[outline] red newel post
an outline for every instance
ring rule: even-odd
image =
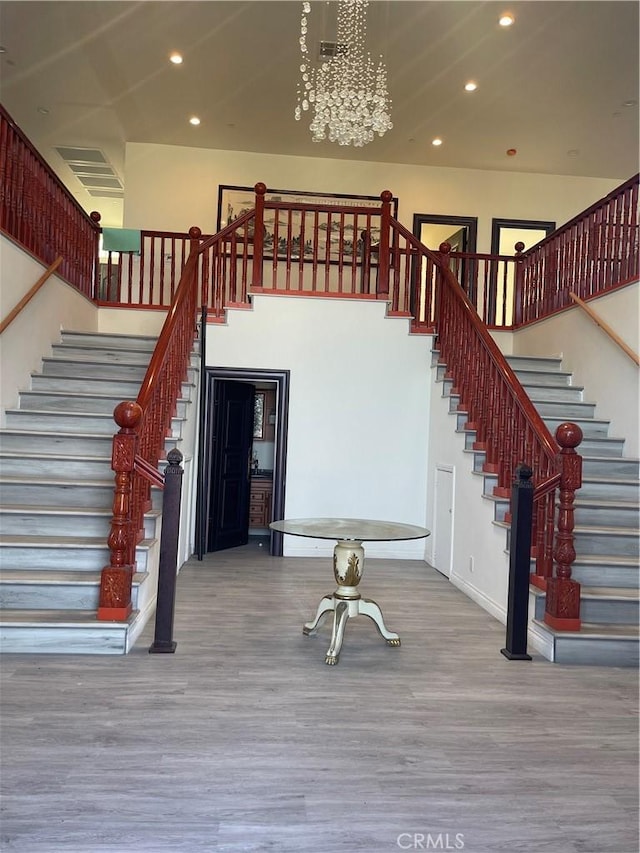
[[[393,196],[390,190],[386,190],[381,193],[380,197],[382,202],[381,209],[381,228],[379,248],[379,264],[377,286],[377,296],[380,298],[387,298],[389,294],[390,235],[391,203]]]
[[[253,251],[252,280],[252,287],[262,287],[263,275],[264,224],[264,199],[267,189],[265,183],[259,182],[254,187],[256,196],[255,201],[255,209]]]
[[[511,319],[511,324],[516,325],[522,322],[523,292],[524,282],[524,261],[523,252],[525,245],[521,240],[515,243],[515,254],[514,258],[515,264],[514,287],[514,299],[513,316]]]
[[[547,580],[545,622],[557,630],[578,631],[581,625],[580,614],[580,584],[571,578],[571,568],[576,556],[573,533],[574,525],[574,509],[573,504],[576,490],[580,488],[582,483],[582,459],[575,450],[582,440],[583,436],[582,430],[574,423],[562,423],[556,431],[556,439],[561,448],[560,457],[561,473],[557,530],[554,550],[555,576]]]
[[[111,466],[115,473],[115,487],[111,528],[108,540],[108,545],[111,553],[110,564],[102,570],[97,619],[105,621],[125,621],[132,611],[131,590],[134,565],[127,560],[135,545],[136,532],[133,528],[131,516],[132,492],[132,481],[137,440],[137,430],[142,418],[143,410],[136,402],[126,401],[119,404],[114,411],[114,419],[120,429],[113,439],[112,460]]]

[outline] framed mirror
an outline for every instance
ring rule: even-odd
[[[265,415],[265,392],[260,391],[256,391],[254,398],[254,419],[253,438],[259,440],[264,440]]]

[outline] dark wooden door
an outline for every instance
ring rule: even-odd
[[[207,551],[216,551],[247,544],[248,540],[250,491],[250,460],[253,437],[254,403],[255,386],[249,383],[226,380],[214,382],[214,410],[212,416],[213,430],[210,475],[210,490],[207,547]]]

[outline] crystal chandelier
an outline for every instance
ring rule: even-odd
[[[387,87],[386,68],[381,57],[376,67],[369,53],[364,51],[366,28],[366,12],[370,0],[338,0],[337,39],[335,54],[315,68],[311,63],[307,45],[308,17],[312,8],[310,2],[303,2],[300,28],[301,76],[298,86],[298,101],[295,111],[295,120],[300,120],[305,111],[311,114],[310,128],[313,141],[328,139],[341,145],[363,146],[373,140],[376,133],[380,136],[393,127],[390,116],[391,104]]]

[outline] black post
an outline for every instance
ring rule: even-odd
[[[506,635],[506,647],[501,649],[501,653],[510,660],[532,660],[527,652],[528,605],[532,528],[533,498],[532,468],[522,463],[516,468],[516,477],[512,486],[509,584]]]
[[[195,551],[197,559],[201,562],[206,551],[207,520],[207,504],[204,486],[207,480],[205,473],[206,456],[205,451],[205,443],[207,416],[207,410],[206,406],[207,396],[206,351],[206,334],[208,307],[203,305],[201,309],[200,335],[199,406],[197,470],[195,542]]]
[[[168,464],[165,470],[165,483],[163,497],[162,526],[160,545],[159,572],[154,641],[149,649],[149,653],[174,653],[177,645],[172,639],[177,568],[178,541],[180,522],[180,508],[183,471],[181,464],[183,457],[179,450],[173,449],[167,454]]]

